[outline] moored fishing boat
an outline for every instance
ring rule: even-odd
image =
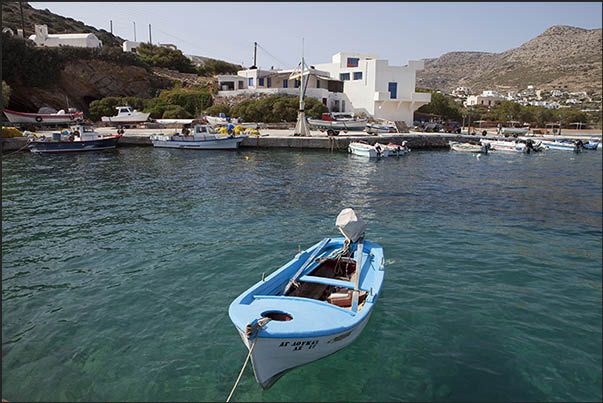
[[[53,125],[74,123],[73,122],[78,119],[82,119],[84,113],[80,112],[65,112],[63,109],[55,113],[30,113],[20,112],[4,109],[4,113],[11,123],[37,124],[38,125]]]
[[[451,150],[462,152],[479,153],[488,153],[489,145],[484,143],[480,144],[476,144],[465,142],[458,142],[450,141],[449,144]]]
[[[586,150],[600,150],[602,149],[601,145],[601,141],[590,140],[588,141],[583,143],[583,148]]]
[[[197,124],[193,128],[192,135],[186,129],[181,133],[175,133],[164,135],[153,135],[149,137],[154,147],[163,148],[196,149],[197,150],[236,150],[241,142],[248,136],[244,135],[238,135],[222,134],[211,129],[209,126]]]
[[[400,145],[392,143],[384,144],[379,143],[375,143],[375,147],[378,149],[381,149],[383,156],[399,156],[407,154],[411,151],[407,146],[407,141],[403,141]]]
[[[349,131],[364,131],[369,119],[359,119],[352,113],[338,113],[334,112],[332,113],[325,113],[322,115],[322,119],[308,119],[308,123],[313,130],[326,131],[328,135],[338,135],[341,130],[345,133]]]
[[[565,140],[556,140],[552,141],[544,140],[542,142],[543,146],[547,149],[554,150],[568,151],[579,152],[583,150],[584,148],[583,142],[580,140],[575,141]]]
[[[348,152],[355,155],[371,158],[375,158],[386,157],[390,155],[390,150],[378,144],[372,145],[367,143],[363,141],[359,141],[355,142],[351,142],[348,146]]]
[[[116,148],[117,143],[121,137],[121,134],[105,136],[94,131],[93,126],[82,124],[77,124],[72,126],[70,131],[65,131],[58,133],[53,133],[52,138],[39,137],[33,136],[29,137],[28,147],[31,152],[43,154],[94,151],[112,149]]]
[[[355,340],[366,325],[379,295],[384,277],[384,264],[383,249],[377,244],[364,240],[365,223],[350,209],[343,209],[337,218],[336,225],[346,238],[326,238],[296,256],[276,271],[244,292],[232,302],[229,308],[229,315],[249,352],[257,382],[265,389],[270,387],[278,378],[291,369],[322,358],[343,348]]]
[[[488,145],[490,150],[508,152],[530,153],[531,147],[527,142],[518,140],[507,141],[503,140],[492,140],[480,139],[481,144]]]

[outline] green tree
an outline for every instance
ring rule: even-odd
[[[461,107],[457,104],[449,97],[438,92],[431,92],[431,103],[421,106],[417,111],[422,113],[426,113],[440,115],[445,120],[461,121],[464,114]]]

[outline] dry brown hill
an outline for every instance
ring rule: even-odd
[[[450,52],[436,59],[425,59],[425,70],[417,72],[417,87],[450,91],[460,86],[469,87],[475,92],[503,86],[516,90],[523,90],[529,85],[534,85],[538,88],[547,90],[558,89],[568,91],[586,91],[590,94],[602,94],[602,29],[585,29],[567,26],[553,26],[537,37],[516,48],[501,53],[469,52]]]

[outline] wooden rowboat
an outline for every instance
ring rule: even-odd
[[[356,339],[367,324],[380,292],[384,276],[384,263],[383,250],[379,245],[364,240],[364,222],[356,216],[352,209],[344,209],[337,218],[337,225],[346,238],[326,238],[296,256],[265,279],[257,283],[244,292],[230,304],[229,315],[250,354],[256,380],[266,390],[281,376],[291,369],[322,358],[344,348]]]

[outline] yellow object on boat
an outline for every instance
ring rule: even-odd
[[[226,127],[222,127],[217,131],[221,134],[227,134],[228,132],[227,128]]]
[[[22,137],[23,133],[17,129],[13,127],[4,127],[3,125],[2,130],[2,138]]]

